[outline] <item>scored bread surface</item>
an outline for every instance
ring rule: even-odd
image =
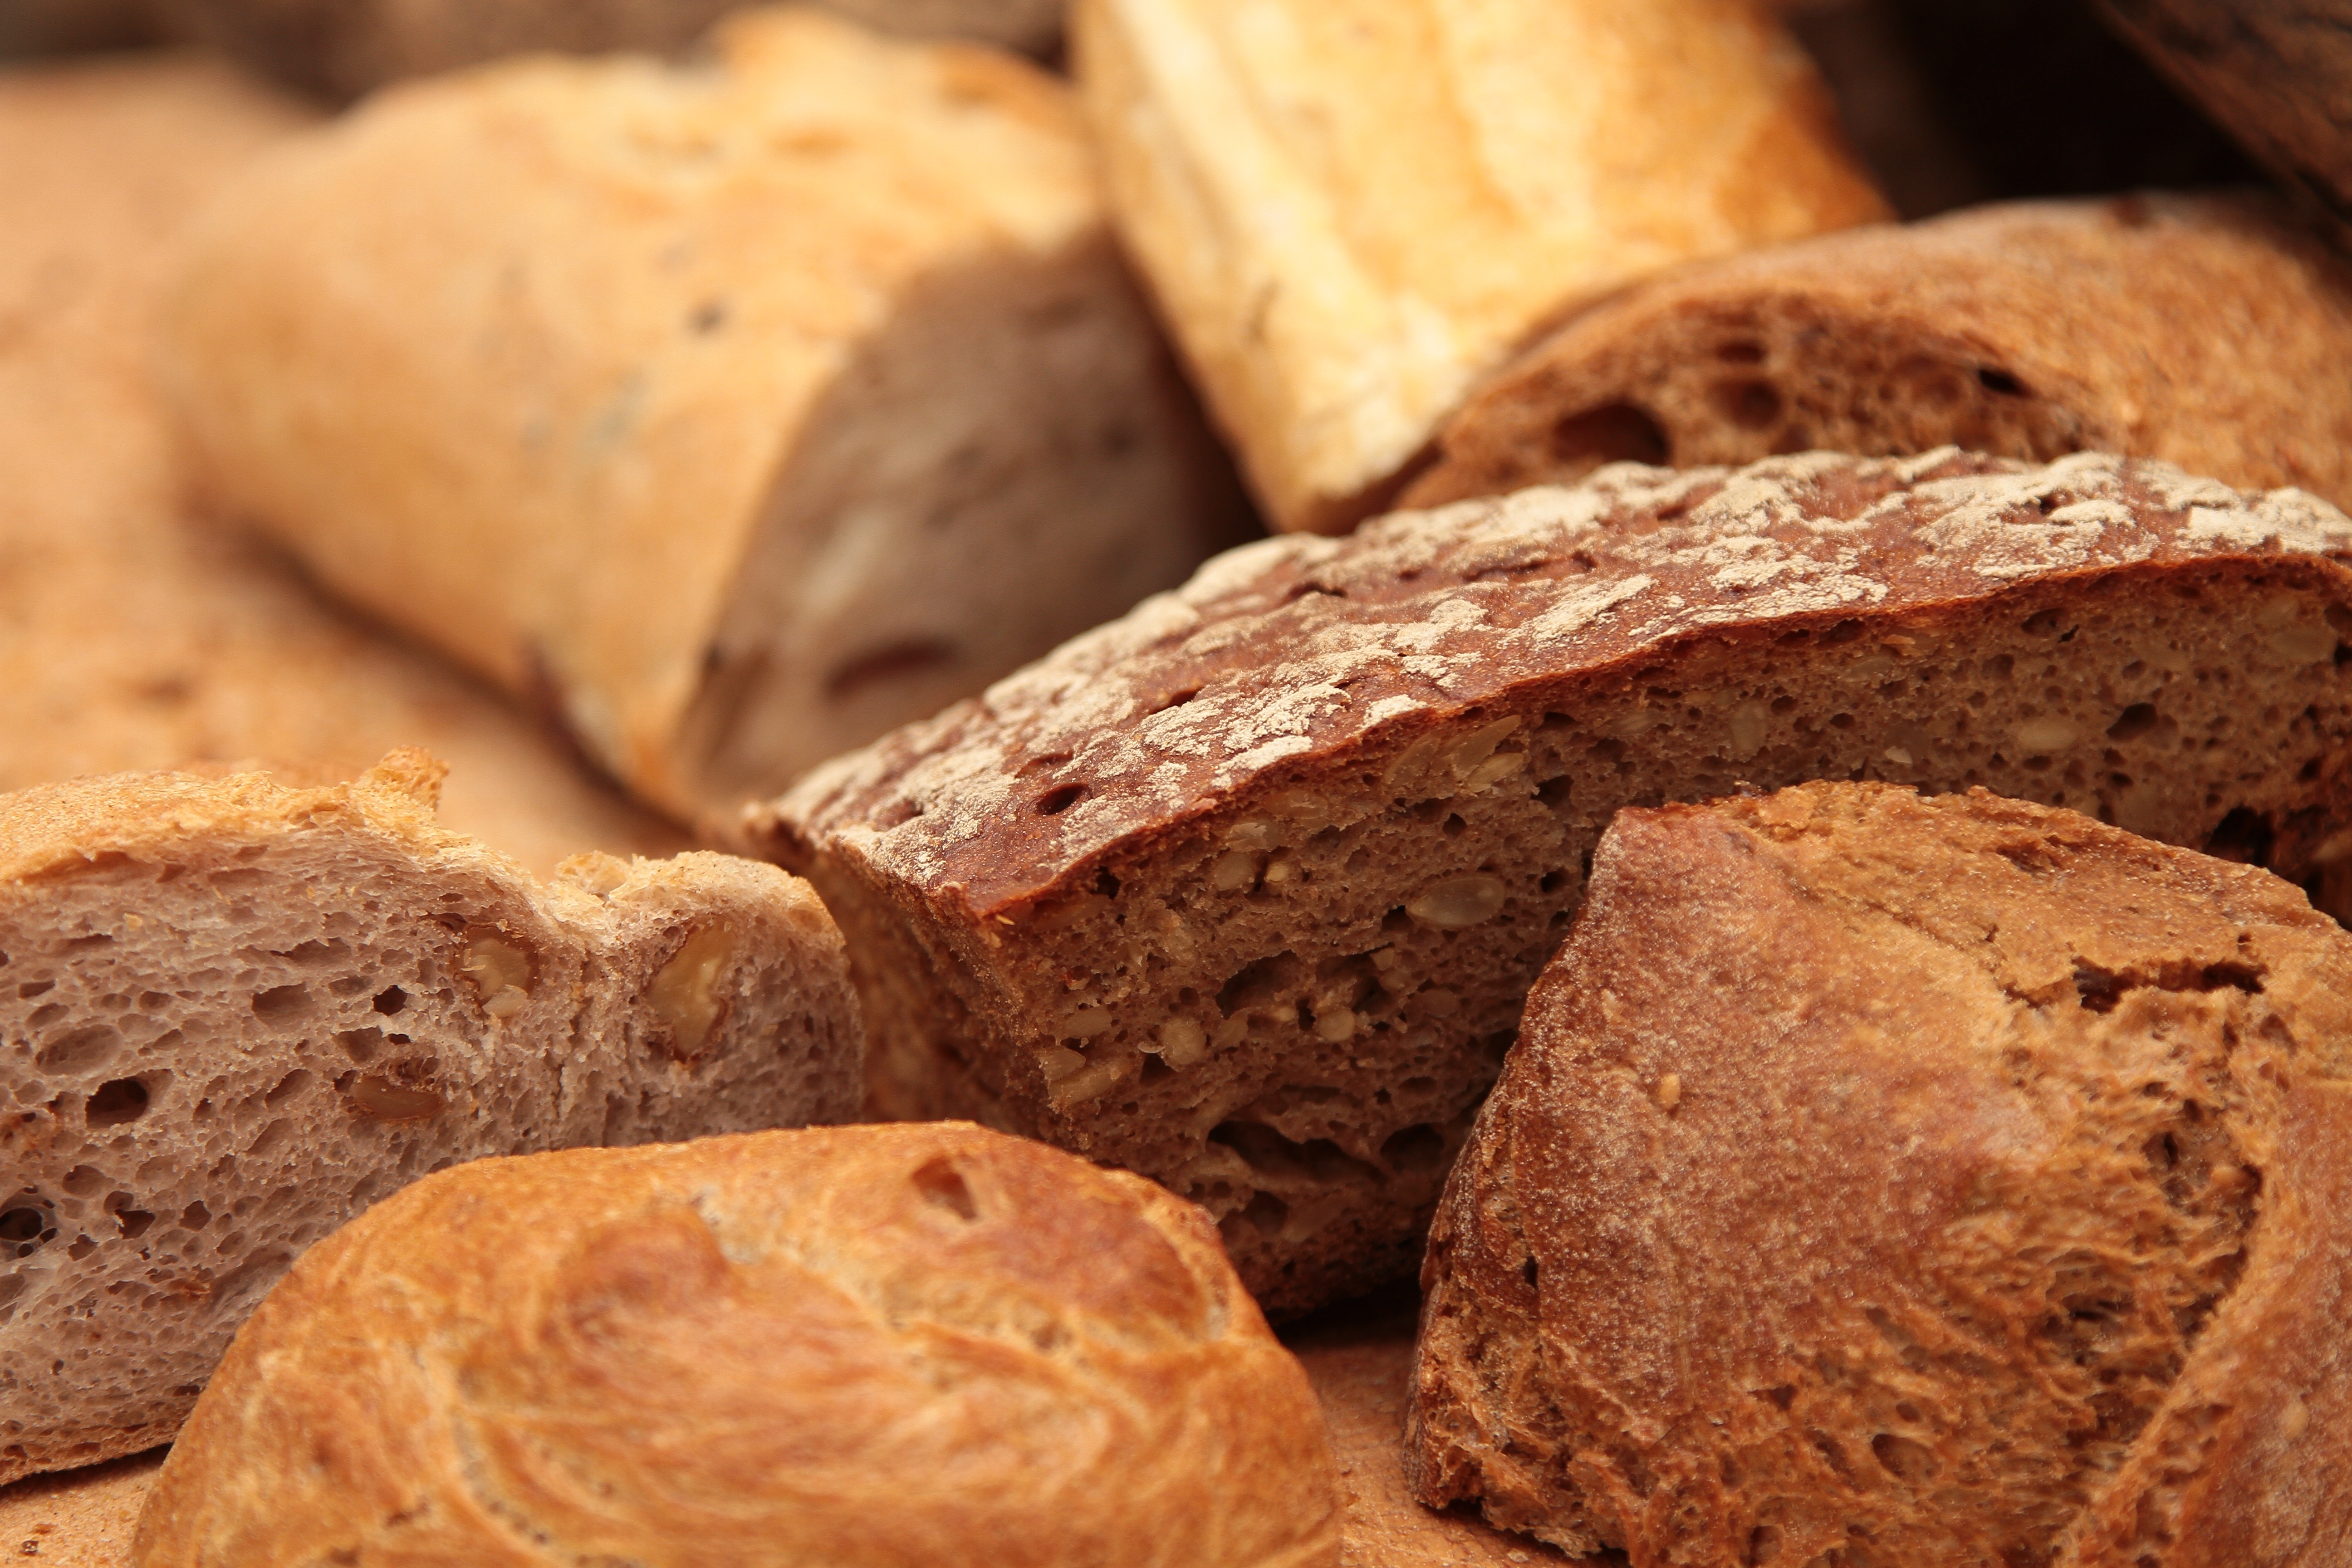
[[[0,1481],[136,1451],[170,1439],[243,1317],[303,1247],[417,1175],[484,1154],[587,1143],[625,1143],[847,1117],[858,1099],[861,1035],[837,932],[811,890],[771,868],[709,853],[656,862],[583,856],[544,888],[507,859],[433,824],[438,764],[397,752],[355,784],[293,789],[261,775],[123,774],[0,795]]]
[[[1815,784],[1765,797],[1621,813],[1597,852],[1591,893],[1568,943],[1530,997],[1518,1047],[1451,1180],[1432,1236],[1407,1468],[1425,1503],[1475,1502],[1489,1520],[1581,1553],[1613,1546],[1636,1568],[1711,1568],[1726,1563],[2035,1563],[2067,1568],[2311,1568],[2339,1562],[2352,1522],[2352,1358],[2342,1343],[2352,1268],[2352,938],[2275,877],[2144,840],[2074,814],[1974,793],[1928,799],[1886,785]]]
[[[747,825],[752,840],[817,882],[850,942],[874,1045],[876,1093],[898,1114],[971,1114],[1145,1172],[1216,1213],[1245,1280],[1276,1310],[1302,1308],[1409,1268],[1440,1179],[1514,1032],[1522,999],[1580,899],[1585,856],[1618,807],[1828,776],[1988,788],[2111,816],[2129,828],[2314,876],[2347,820],[2352,524],[2295,491],[2250,497],[2158,465],[2086,455],[2042,468],[1943,452],[1896,463],[1809,454],[1733,471],[1607,468],[1589,485],[1378,520],[1349,540],[1283,539],[1247,547],[985,694],[827,766]]]
[[[311,1250],[248,1324],[165,1466],[140,1526],[140,1566],[430,1563],[877,1568],[963,1563],[1036,1568],[1339,1568],[1339,1519],[1328,1444],[1308,1381],[1234,1279],[1205,1216],[1145,1181],[968,1125],[836,1128],[481,1162],[423,1181]]]

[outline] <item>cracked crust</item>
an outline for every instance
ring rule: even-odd
[[[1301,1310],[1410,1269],[1441,1178],[1513,1035],[1522,1000],[1580,900],[1587,854],[1617,808],[1827,777],[1879,777],[1941,790],[1978,785],[2107,816],[2139,833],[2269,863],[2291,878],[2341,879],[2352,790],[2352,523],[2297,491],[2250,497],[2162,466],[2086,454],[2042,468],[1944,452],[1896,462],[1809,454],[1731,471],[1607,468],[1589,484],[1379,520],[1347,541],[1290,536],[1226,553],[1192,580],[961,706],[827,766],[748,824],[758,845],[816,881],[849,939],[867,1015],[877,1100],[897,1115],[970,1115],[1147,1173],[1215,1212],[1244,1277],[1276,1312]]]
[[[1145,1181],[966,1125],[935,1124],[755,1134],[667,1147],[484,1160],[418,1183],[307,1253],[240,1336],[156,1483],[133,1554],[141,1567],[414,1563],[819,1563],[856,1568],[970,1562],[1015,1568],[1339,1568],[1340,1523],[1329,1448],[1308,1381],[1237,1283],[1204,1216]]]
[[[1638,1568],[1788,1562],[1990,1563],[2088,1568],[2317,1568],[2352,1527],[2352,1485],[2330,1446],[2352,1410],[2352,1366],[2337,1329],[2352,1294],[2352,939],[2271,875],[2146,841],[2075,815],[1975,793],[1928,799],[1893,786],[1821,784],[1761,797],[1622,813],[1599,848],[1585,910],[1529,1000],[1520,1042],[1451,1181],[1432,1234],[1407,1468],[1425,1503],[1478,1502],[1490,1521],[1580,1552],[1616,1547]]]

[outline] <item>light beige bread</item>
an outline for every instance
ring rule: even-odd
[[[1473,382],[1564,312],[1675,262],[1811,235],[1885,216],[1880,201],[1843,149],[1811,68],[1779,23],[1745,0],[1078,0],[1073,10],[1073,61],[1101,142],[1118,226],[1272,522],[1281,529],[1343,530],[1372,511]]]
[[[454,765],[442,820],[545,873],[584,847],[660,855],[683,847],[677,832],[600,786],[546,732],[473,681],[328,607],[274,552],[193,524],[182,509],[165,423],[147,384],[156,286],[191,215],[258,156],[314,118],[210,59],[165,56],[19,69],[0,80],[0,299],[9,301],[0,340],[0,791],[86,774],[258,757],[323,761],[356,773],[395,745],[424,744]]]
[[[709,853],[634,864],[592,854],[544,887],[505,858],[436,826],[431,810],[440,767],[420,752],[398,752],[355,783],[298,789],[260,775],[121,774],[0,795],[0,1481],[136,1451],[170,1438],[244,1316],[306,1246],[417,1175],[489,1152],[652,1140],[845,1118],[858,1102],[861,1034],[837,931],[811,890],[769,867]]]
[[[1418,506],[1576,479],[1605,462],[1734,463],[1815,447],[1874,454],[1916,454],[1946,444],[2040,461],[2090,448],[2150,456],[2248,488],[2297,485],[2341,505],[2352,500],[2352,392],[2336,368],[2352,355],[2352,270],[2269,199],[2143,195],[2113,199],[1996,205],[1909,226],[1869,228],[1692,267],[1641,286],[1566,324],[1485,385],[1438,433],[1432,464],[1407,487],[1404,501]]]
[[[160,1450],[69,1472],[32,1477],[0,1489],[0,1554],[14,1553],[34,1561],[27,1568],[128,1568],[137,1519],[163,1458]]]
[[[310,1251],[249,1321],[165,1466],[141,1521],[137,1564],[465,1563],[859,1568],[971,1562],[1025,1568],[1332,1568],[1340,1561],[1329,1449],[1307,1381],[1237,1283],[1205,1216],[1146,1182],[971,1126],[929,1124],[766,1133],[661,1148],[483,1161],[418,1183]]]
[[[388,93],[257,171],[212,213],[164,312],[164,358],[200,484],[220,507],[262,524],[333,590],[554,711],[615,776],[681,816],[777,786],[816,761],[941,705],[1181,576],[1232,523],[1235,498],[1108,237],[1090,152],[1064,87],[1025,62],[971,46],[895,43],[808,9],[741,15],[717,34],[715,63],[688,69],[635,58],[513,62]]]
[[[2268,873],[2148,842],[2077,815],[1975,793],[1926,799],[1889,786],[1820,784],[1764,797],[1621,814],[1599,847],[1585,910],[1530,999],[1518,1044],[1450,1184],[1431,1241],[1408,1468],[1428,1503],[1476,1500],[1489,1520],[1582,1553],[1612,1546],[1637,1568],[1743,1563],[2032,1563],[2068,1568],[2279,1568],[2335,1563],[2352,1523],[2352,1364],[2341,1331],[2352,1282],[2352,938]]]
[[[686,46],[732,6],[730,0],[150,0],[166,7],[192,31],[291,86],[336,99],[352,98],[400,79],[445,72],[513,54],[544,51],[673,50]],[[1062,0],[819,0],[827,8],[891,33],[968,37],[1034,53],[1051,48],[1060,37]]]
[[[847,937],[866,1009],[877,1099],[902,1115],[970,1114],[1146,1173],[1212,1210],[1244,1279],[1272,1311],[1293,1312],[1410,1268],[1441,1180],[1515,1030],[1525,994],[1580,899],[1585,856],[1619,807],[1828,776],[1991,788],[2105,816],[2148,835],[2264,861],[2293,879],[2316,875],[2352,818],[2352,523],[2295,491],[2251,497],[2159,465],[2084,456],[2042,468],[1944,453],[1899,463],[1812,454],[1735,470],[1607,468],[1584,486],[1377,520],[1348,540],[1289,537],[1228,552],[1194,579],[966,703],[826,766],[748,823],[751,840],[815,881]]]

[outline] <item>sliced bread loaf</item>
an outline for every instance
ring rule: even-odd
[[[2148,842],[2076,815],[1973,793],[1927,800],[1889,786],[1812,785],[1772,796],[1621,814],[1602,841],[1575,931],[1530,997],[1519,1044],[1451,1182],[1432,1237],[1408,1466],[1425,1502],[1479,1501],[1488,1518],[1581,1554],[1613,1546],[1642,1568],[1748,1563],[2059,1564],[2065,1568],[2270,1568],[2337,1562],[2352,1524],[2352,1367],[2341,1333],[2352,1296],[2352,939],[2275,877]]]
[[[419,1174],[489,1152],[656,1140],[847,1117],[856,1105],[861,1037],[838,935],[811,890],[768,866],[703,853],[655,863],[584,856],[544,888],[506,858],[434,826],[437,763],[397,752],[354,784],[292,789],[261,775],[124,774],[0,795],[0,1480],[135,1451],[170,1439],[243,1317],[304,1247]]]
[[[816,881],[853,947],[883,1102],[905,1115],[971,1114],[1150,1173],[1217,1213],[1244,1278],[1277,1310],[1293,1310],[1410,1267],[1440,1180],[1514,1033],[1523,998],[1580,898],[1586,856],[1619,807],[1831,776],[1991,789],[2078,808],[2159,837],[2263,860],[2294,879],[2346,852],[2352,787],[2352,522],[2294,491],[2250,497],[2166,467],[2085,455],[2042,468],[1947,452],[1901,463],[1811,454],[1736,470],[1605,469],[1590,485],[1379,520],[1349,539],[1284,538],[1228,552],[1193,580],[968,702],[828,765],[749,824],[754,840]]]

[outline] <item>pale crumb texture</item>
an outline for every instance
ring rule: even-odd
[[[954,1563],[1050,1568],[1339,1568],[1339,1521],[1329,1448],[1308,1382],[1236,1280],[1206,1216],[1144,1180],[967,1124],[767,1132],[632,1151],[583,1151],[481,1162],[419,1182],[306,1255],[242,1333],[168,1461],[142,1517],[133,1561],[142,1568],[442,1565],[898,1568]]]
[[[857,1102],[861,1037],[839,936],[810,889],[766,866],[708,853],[633,863],[595,856],[543,888],[510,861],[433,823],[440,765],[415,752],[394,753],[356,783],[294,789],[263,775],[124,774],[0,795],[0,1481],[133,1452],[170,1439],[245,1316],[305,1247],[419,1174],[494,1152],[657,1140],[847,1117]]]
[[[1912,225],[1863,228],[1683,268],[1580,315],[1519,356],[1445,421],[1428,467],[1407,485],[1402,503],[1416,507],[1574,479],[1614,459],[1669,465],[1736,464],[1810,448],[1896,456],[1945,446],[2042,462],[2084,449],[2148,456],[2252,489],[2295,485],[2340,506],[2352,503],[2352,386],[2336,370],[2352,352],[2352,271],[2273,197],[2137,194],[2111,199],[1995,204]]]
[[[23,1568],[128,1568],[137,1518],[164,1458],[159,1450],[68,1472],[27,1478],[0,1489],[0,1560],[14,1560]]]
[[[2352,1536],[2352,1360],[2342,1333],[2352,1279],[2352,937],[2272,875],[2143,840],[2075,814],[1975,793],[1928,799],[1890,785],[1815,784],[1774,795],[1622,813],[1601,845],[1584,911],[1529,1000],[1519,1047],[1452,1177],[1431,1238],[1407,1469],[1425,1502],[1476,1501],[1489,1520],[1580,1553],[1614,1547],[1633,1568],[1887,1568],[1959,1563],[2065,1568],[2326,1568]],[[1651,1089],[1669,1073],[1685,1086],[1670,1109]]]
[[[1289,537],[1225,553],[1193,579],[967,702],[829,765],[747,824],[750,838],[815,880],[852,943],[875,1048],[875,1093],[897,1115],[968,1114],[1150,1173],[1217,1214],[1242,1273],[1274,1311],[1297,1310],[1410,1269],[1441,1179],[1513,1036],[1523,998],[1580,898],[1587,854],[1618,808],[1831,777],[1996,789],[2324,881],[2347,858],[2352,703],[2352,523],[2296,491],[2248,496],[2164,466],[2087,454],[2042,468],[1943,451],[1899,463],[1805,454],[1733,471],[1608,468],[1586,485],[1381,519],[1348,540]]]

